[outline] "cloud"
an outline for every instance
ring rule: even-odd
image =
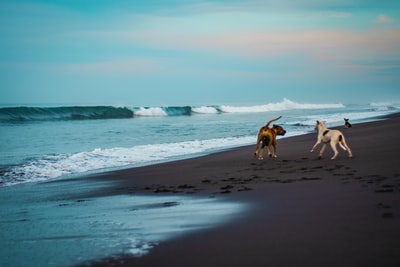
[[[158,73],[163,72],[166,68],[165,60],[161,60],[153,58],[132,58],[128,59],[119,59],[94,63],[78,64],[59,64],[58,67],[59,70],[67,72],[82,73],[107,74],[133,74],[142,75]]]
[[[145,32],[126,33],[119,37],[114,36],[114,40],[120,38],[126,41],[129,37],[132,43],[156,49],[212,53],[232,57],[262,58],[277,57],[287,55],[301,55],[308,56],[313,59],[324,60],[332,59],[337,60],[345,60],[360,57],[364,57],[368,58],[377,56],[380,57],[387,55],[395,55],[399,58],[400,40],[400,29],[378,29],[369,31],[327,30],[307,30],[299,31],[295,30],[279,31],[237,32],[232,32],[224,34],[190,34],[174,32],[149,31]]]
[[[298,56],[320,61],[335,61],[379,57],[389,57],[393,55],[399,59],[400,39],[400,28],[382,29],[370,29],[357,27],[351,28],[347,26],[348,18],[361,19],[358,15],[343,11],[322,11],[314,10],[310,12],[302,10],[296,13],[264,11],[254,12],[245,12],[232,9],[221,10],[217,9],[218,14],[208,13],[204,11],[210,8],[210,4],[204,4],[199,7],[202,12],[176,16],[156,15],[148,15],[136,17],[135,23],[124,23],[131,27],[121,27],[117,30],[103,31],[94,31],[90,34],[84,35],[93,37],[101,43],[116,44],[137,49],[160,51],[164,54],[171,52],[175,55],[190,55],[188,53],[231,58],[243,58],[251,60],[257,59],[276,58],[282,56]],[[378,18],[380,23],[392,21],[389,17],[382,15]],[[125,22],[129,22],[130,18],[126,18]]]
[[[389,23],[393,21],[393,19],[383,14],[380,14],[376,19],[375,21],[378,23],[385,24],[385,23]]]
[[[312,17],[321,18],[335,18],[339,19],[344,18],[349,18],[353,16],[353,14],[349,12],[334,12],[330,11],[328,12],[324,11],[326,12],[319,12],[314,14],[313,12]]]
[[[348,70],[355,71],[367,71],[386,70],[396,70],[394,71],[400,70],[400,64],[395,65],[385,64],[376,64],[374,65],[366,63],[367,64],[351,64],[343,66],[343,68]]]
[[[194,63],[200,55],[205,57],[243,59],[255,62],[271,58],[288,57],[305,58],[322,62],[335,62],[357,60],[361,58],[400,58],[400,28],[365,30],[351,30],[348,25],[348,17],[358,21],[357,13],[351,14],[352,9],[340,8],[323,8],[324,4],[328,6],[345,5],[348,1],[329,0],[323,3],[311,0],[294,1],[295,6],[308,7],[301,9],[286,9],[293,1],[262,1],[254,0],[245,3],[241,1],[233,1],[229,4],[222,4],[222,1],[196,2],[196,4],[170,7],[158,7],[164,12],[141,13],[130,11],[114,10],[106,15],[102,13],[85,17],[73,10],[50,6],[44,10],[41,5],[29,12],[30,16],[25,20],[17,19],[6,25],[16,25],[19,21],[19,27],[10,32],[10,36],[15,36],[14,31],[20,34],[16,41],[18,45],[29,42],[29,51],[46,51],[42,47],[56,48],[47,50],[52,62],[82,62],[87,64],[65,64],[63,70],[91,73],[159,73],[179,64],[170,60],[186,57]],[[376,23],[391,23],[393,19],[381,13],[376,19]],[[54,53],[59,50],[71,53]],[[123,58],[130,55],[137,58]],[[66,55],[65,59],[58,54]],[[25,25],[33,26],[26,29]],[[42,59],[47,54],[43,52]]]

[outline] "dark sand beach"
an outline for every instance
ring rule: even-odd
[[[330,160],[333,151],[328,147],[322,159],[317,159],[319,149],[313,153],[309,152],[316,139],[316,133],[278,140],[278,158],[267,158],[259,162],[253,156],[254,146],[246,146],[206,156],[156,165],[94,175],[86,179],[117,181],[112,187],[96,191],[89,197],[124,194],[177,195],[204,196],[232,201],[250,203],[249,208],[234,219],[224,224],[171,239],[160,243],[147,254],[141,257],[124,257],[116,259],[102,259],[82,266],[281,266],[400,266],[400,159],[398,152],[400,145],[400,114],[395,114],[384,120],[353,125],[350,129],[338,127],[345,135],[354,157],[349,159],[346,152],[340,149],[337,160]]]

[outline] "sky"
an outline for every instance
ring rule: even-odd
[[[146,106],[173,105],[254,105],[281,101],[285,98],[302,103],[360,103],[400,101],[400,0],[372,0],[212,0],[208,1],[194,0],[67,0],[1,0],[0,5],[0,105],[113,105]]]

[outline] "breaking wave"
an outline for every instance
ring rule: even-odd
[[[14,107],[0,108],[0,122],[18,122],[41,121],[71,120],[83,120],[106,119],[133,118],[133,111],[127,108],[107,106],[72,106],[70,107]]]
[[[302,109],[327,109],[344,108],[343,104],[305,104],[299,103],[286,99],[276,103],[269,103],[264,105],[246,106],[233,106],[223,105],[201,106],[176,106],[154,107],[133,107],[93,106],[78,106],[56,107],[12,107],[0,108],[0,122],[19,122],[40,121],[73,120],[117,119],[125,118],[144,117],[173,116],[188,116],[200,114],[242,113],[256,113]]]

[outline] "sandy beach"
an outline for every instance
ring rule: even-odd
[[[400,267],[400,1],[288,0],[277,1],[243,0],[174,0],[98,1],[0,0],[0,39],[0,77],[0,267],[348,267]],[[324,155],[319,156],[321,145],[312,153],[318,134],[314,124],[324,120],[328,128],[342,131],[349,149],[327,146]],[[275,124],[284,128],[286,136],[278,136],[277,153],[270,157],[265,150],[261,161],[254,155],[258,134],[266,125],[273,129]],[[260,136],[261,142],[275,141],[269,136]],[[344,127],[347,118],[353,127]]]
[[[228,222],[212,228],[177,237],[158,244],[146,255],[139,257],[122,257],[101,259],[81,266],[400,266],[400,159],[397,154],[400,143],[400,114],[395,114],[384,120],[353,125],[350,129],[338,127],[345,135],[355,157],[349,159],[346,152],[340,149],[338,159],[330,160],[333,151],[328,147],[322,159],[317,159],[318,154],[309,152],[316,139],[316,133],[282,139],[278,140],[278,158],[267,158],[260,162],[253,157],[254,146],[246,146],[206,156],[156,165],[93,175],[86,179],[100,181],[114,181],[113,185],[79,197],[97,197],[111,195],[148,195],[157,196],[180,195],[198,196],[249,204],[247,209]]]

